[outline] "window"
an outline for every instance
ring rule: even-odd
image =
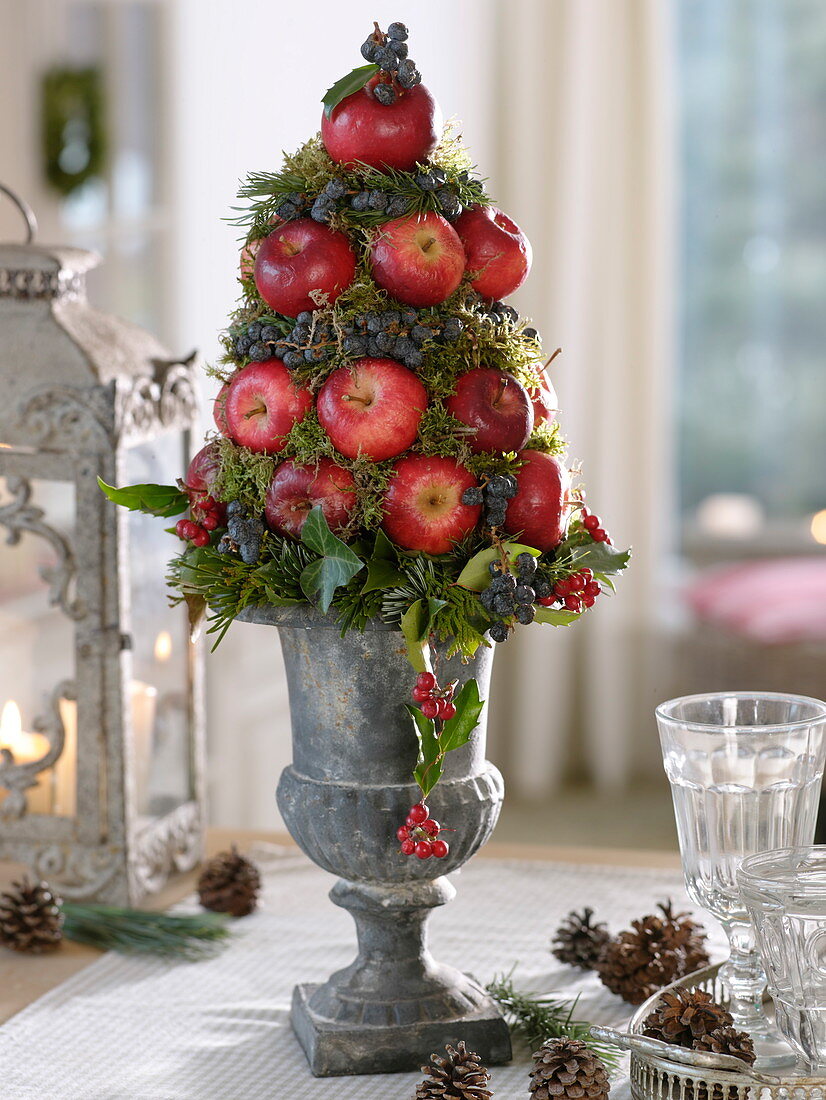
[[[733,494],[729,517],[736,527],[738,514],[755,535],[763,524],[794,526],[826,506],[826,184],[823,179],[826,144],[826,5],[820,0],[679,0],[676,6],[679,63],[681,222],[678,416],[681,510],[687,520],[721,494]]]

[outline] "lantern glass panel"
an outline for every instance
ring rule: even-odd
[[[190,663],[187,614],[184,605],[171,607],[164,581],[166,566],[175,542],[156,518],[131,511],[128,516],[130,559],[132,662],[132,681],[130,685],[130,708],[135,764],[137,808],[139,816],[160,816],[193,798],[193,778],[189,733],[191,720]],[[130,449],[126,455],[126,483],[172,483],[185,467],[182,436],[168,435]]]
[[[16,764],[40,760],[49,750],[49,740],[35,729],[39,722],[49,723],[57,706],[67,734],[63,750],[55,765],[39,773],[37,786],[26,790],[27,812],[75,816],[77,795],[76,702],[60,698],[62,685],[74,677],[74,623],[69,613],[76,595],[71,555],[75,512],[74,483],[16,477],[0,477],[0,521],[4,537],[0,543],[0,747],[10,749]],[[9,792],[0,785],[0,803]]]

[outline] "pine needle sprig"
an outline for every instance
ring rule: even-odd
[[[103,950],[112,950],[127,954],[142,954],[189,961],[194,961],[213,955],[224,946],[230,934],[228,922],[222,914],[175,914],[102,905],[85,905],[67,901],[62,904],[65,918],[63,931],[66,938]]]
[[[593,1039],[590,1034],[590,1023],[573,1018],[579,998],[567,1000],[551,996],[543,996],[516,990],[511,979],[511,974],[497,975],[486,987],[488,992],[500,1006],[513,1032],[522,1037],[532,1049],[536,1049],[549,1039],[562,1038],[581,1040],[611,1068],[617,1068],[621,1053],[609,1044]]]

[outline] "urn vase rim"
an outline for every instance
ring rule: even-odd
[[[324,613],[309,604],[298,604],[281,606],[267,604],[247,607],[236,616],[237,621],[255,624],[301,629],[314,627],[341,630],[341,623],[329,613]],[[389,623],[374,617],[365,624],[365,631],[392,632],[401,633],[398,624]]]

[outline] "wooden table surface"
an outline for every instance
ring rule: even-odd
[[[0,949],[0,1024],[20,1010],[94,961],[102,953],[92,948],[66,941],[57,952],[41,956],[27,956]],[[490,843],[475,858],[527,859],[585,864],[657,867],[672,870],[679,868],[679,856],[668,852],[599,848],[562,848]],[[207,838],[207,854],[214,854],[235,842],[242,851],[257,841],[293,845],[287,834],[265,832],[216,830],[209,831]],[[197,870],[178,877],[146,904],[154,908],[167,908],[193,891],[197,877]],[[4,889],[25,871],[18,865],[0,862],[0,890]]]

